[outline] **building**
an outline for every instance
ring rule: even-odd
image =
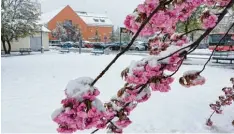
[[[49,40],[48,36],[50,32],[51,31],[46,28],[47,27],[42,26],[40,31],[36,32],[34,35],[30,35],[23,38],[19,38],[18,40],[13,40],[11,43],[11,51],[14,52],[19,51],[20,48],[31,48],[32,51],[41,51],[41,47],[42,48],[46,51],[50,50],[49,49]],[[1,45],[1,49],[3,52],[3,45]],[[5,46],[8,47],[8,45]]]
[[[226,32],[231,25],[233,22],[234,24],[234,12],[231,10],[229,10],[229,11],[223,18],[212,32],[214,33],[221,32]],[[230,31],[233,32],[234,32],[234,31]]]
[[[110,19],[104,14],[99,14],[84,12],[79,11],[75,11],[68,5],[64,7],[58,9],[51,12],[43,13],[41,17],[41,23],[45,24],[45,25],[48,29],[52,31],[56,28],[56,24],[57,22],[68,23],[75,25],[79,25],[82,34],[83,40],[91,41],[95,42],[98,38],[100,42],[108,42],[112,32],[113,26],[113,25]],[[52,40],[57,40],[51,36],[51,34],[49,34],[49,39]]]

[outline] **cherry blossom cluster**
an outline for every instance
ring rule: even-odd
[[[202,25],[204,29],[213,28],[215,26],[218,19],[218,17],[214,14],[210,13],[212,12],[207,11],[203,13],[201,17],[201,19]]]
[[[205,78],[201,76],[199,71],[189,71],[185,72],[183,76],[179,79],[179,83],[183,86],[185,87],[189,87],[199,85],[203,85],[205,82]]]
[[[213,6],[216,4],[217,5],[221,7],[223,7],[227,5],[231,0],[206,0],[205,3],[206,1],[206,5]]]
[[[213,123],[211,119],[211,118],[214,113],[218,114],[222,114],[222,110],[223,112],[222,108],[223,106],[227,106],[232,104],[234,100],[234,78],[232,78],[230,79],[233,85],[233,87],[225,87],[221,90],[224,92],[224,95],[219,96],[219,100],[214,103],[210,104],[210,108],[214,111],[213,113],[208,120],[207,119],[206,125],[211,126],[213,125]]]
[[[117,95],[113,96],[110,102],[103,104],[97,97],[100,93],[96,87],[90,86],[94,79],[88,78],[80,78],[70,81],[67,86],[65,92],[66,98],[60,103],[64,106],[53,113],[52,118],[60,127],[56,130],[61,133],[71,133],[80,130],[95,128],[101,129],[107,127],[108,132],[118,133],[122,133],[124,128],[130,125],[132,122],[129,118],[131,111],[135,109],[138,104],[147,101],[151,96],[151,91],[164,92],[169,92],[171,89],[170,85],[174,80],[171,75],[167,75],[169,71],[174,73],[178,70],[184,59],[182,52],[187,52],[189,48],[180,49],[190,44],[187,36],[175,33],[177,21],[186,21],[197,8],[203,4],[224,6],[231,1],[229,0],[167,0],[147,0],[142,4],[138,5],[137,9],[131,14],[127,16],[124,23],[127,29],[134,33],[138,31],[143,22],[150,16],[153,11],[157,11],[139,34],[143,36],[151,36],[157,34],[149,40],[150,56],[138,61],[133,61],[129,67],[122,72],[122,76],[126,83],[124,87],[118,91]],[[187,71],[179,81],[183,86],[188,87],[205,84],[205,78],[201,76],[199,71]],[[202,26],[206,29],[214,27],[218,21],[217,16],[209,11],[205,11],[201,16]],[[212,104],[211,108],[220,114],[222,111],[219,106],[225,103],[225,105],[230,104],[230,99],[226,100],[228,98],[232,98],[233,102],[233,89],[225,88],[223,91],[225,92],[225,96],[220,97],[219,103]],[[181,50],[176,53],[174,53],[176,50]],[[210,118],[207,123],[211,123]],[[234,84],[234,79],[231,80]],[[162,58],[166,56],[169,58]]]
[[[197,8],[198,7],[203,4],[207,4],[209,5],[214,1],[206,0],[193,0],[173,1],[173,4],[168,4],[168,6],[164,5],[166,1],[152,0],[146,0],[144,4],[140,4],[134,12],[134,13],[128,15],[125,20],[124,23],[126,28],[134,33],[138,30],[140,26],[143,22],[151,14],[154,9],[158,7],[159,11],[153,15],[152,19],[147,24],[141,32],[140,35],[144,36],[153,35],[157,32],[162,31],[162,33],[165,33],[172,34],[175,32],[176,24],[179,21],[186,21]],[[201,20],[202,24],[205,28],[209,28],[214,27],[217,21],[217,16],[213,14],[209,13],[209,11],[203,15]],[[218,4],[224,5],[228,4],[231,0],[219,0]]]
[[[52,114],[52,120],[59,124],[57,131],[61,133],[71,133],[76,131],[79,130],[89,129],[93,127],[98,128],[105,128],[106,126],[107,119],[106,118],[106,112],[104,107],[101,101],[99,99],[95,98],[100,94],[98,89],[94,87],[90,86],[90,84],[93,80],[90,78],[86,78],[82,77],[71,81],[68,84],[65,91],[66,96],[67,97],[60,102],[63,106],[63,107],[57,110]]]
[[[149,45],[150,55],[157,55],[161,53],[163,51],[167,51],[167,48],[172,45],[177,46],[181,46],[185,44],[188,44],[189,42],[189,40],[187,36],[186,35],[182,35],[178,33],[175,33],[171,35],[168,34],[164,36],[159,34],[159,36],[157,33],[157,36],[152,36],[154,37],[149,38]]]
[[[108,120],[113,120],[109,123],[108,127],[108,132],[120,133],[132,122],[128,117],[133,109],[140,103],[147,101],[151,95],[151,91],[166,92],[170,91],[170,85],[174,80],[173,78],[165,74],[165,71],[170,71],[172,72],[176,70],[182,62],[179,54],[175,54],[169,58],[165,61],[161,62],[156,61],[161,57],[155,56],[150,56],[140,61],[133,61],[129,67],[122,72],[122,76],[123,76],[125,81],[127,82],[123,88],[118,91],[117,95],[112,98],[111,101],[105,104],[106,109],[108,117]],[[175,47],[181,48],[181,46],[177,46]],[[170,48],[173,46],[169,47]]]

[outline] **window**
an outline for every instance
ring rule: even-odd
[[[64,24],[67,25],[72,25],[72,20],[65,20]]]
[[[105,22],[105,20],[104,19],[100,19],[101,22]]]
[[[99,22],[99,20],[95,18],[93,19],[95,22]]]

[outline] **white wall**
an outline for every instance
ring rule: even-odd
[[[30,36],[28,36],[24,38],[19,38],[17,42],[17,40],[15,40],[12,42],[11,43],[11,50],[12,52],[17,51],[19,51],[20,48],[30,48]],[[49,38],[48,33],[43,32],[42,35],[42,41],[44,49],[45,50],[49,50]],[[41,37],[41,33],[37,33],[34,35],[33,36],[37,37]],[[1,44],[1,51],[5,51],[3,49],[2,41]],[[8,49],[8,46],[6,42],[6,46]]]
[[[30,37],[28,36],[24,38],[20,38],[17,40],[13,40],[15,41],[11,42],[11,51],[19,51],[19,48],[30,48]],[[1,49],[3,52],[3,46],[1,41]],[[6,42],[6,48],[8,48],[8,44]]]
[[[43,32],[42,35],[42,42],[44,49],[45,50],[49,50],[49,37],[48,33]],[[41,33],[38,33],[33,36],[35,37],[41,37]]]

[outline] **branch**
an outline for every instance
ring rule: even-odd
[[[226,37],[231,29],[234,25],[234,23],[232,23],[232,24],[229,28],[225,34],[219,41],[219,42],[214,49],[211,54],[209,58],[204,65],[202,71],[201,69],[200,73],[204,71],[206,66],[209,62],[211,59],[211,58],[213,55],[218,46],[220,46],[221,41]]]
[[[160,4],[157,8],[156,7],[146,20],[144,20],[144,21],[141,25],[137,32],[136,33],[133,37],[132,39],[125,49],[123,49],[120,53],[119,52],[116,56],[106,67],[96,78],[91,84],[92,87],[106,72],[107,72],[112,65],[113,64],[114,64],[117,59],[129,49],[135,40],[143,29],[147,23],[148,23],[155,13],[157,13],[157,12],[161,7],[162,5],[166,6],[165,5],[169,4],[174,0],[170,0],[165,2],[160,3]]]
[[[181,36],[180,34],[181,37],[195,31],[205,31],[205,29],[194,29],[192,30],[191,30],[182,34]]]
[[[176,70],[177,71],[175,71],[170,75],[166,77],[171,77],[177,73],[182,65],[184,60],[184,58],[180,60],[181,63],[180,64]]]
[[[150,80],[156,78],[154,77],[153,77],[147,81],[147,83],[141,85],[140,84],[138,88],[140,88],[138,92],[136,93],[139,94],[147,87],[147,85],[152,81]],[[164,79],[172,76],[178,71],[181,66],[183,62],[182,61],[180,65],[174,73],[170,75],[165,77],[161,77],[161,79]],[[124,110],[124,108],[125,108],[131,104],[133,102],[129,102],[125,104],[119,111]],[[106,124],[111,123],[113,122],[111,122],[114,118],[114,117],[110,119],[109,119]],[[95,129],[95,130],[90,133],[93,134],[99,130],[100,129]],[[164,69],[166,66],[163,66],[163,68],[162,66],[160,70]],[[113,123],[112,125],[114,125]]]

